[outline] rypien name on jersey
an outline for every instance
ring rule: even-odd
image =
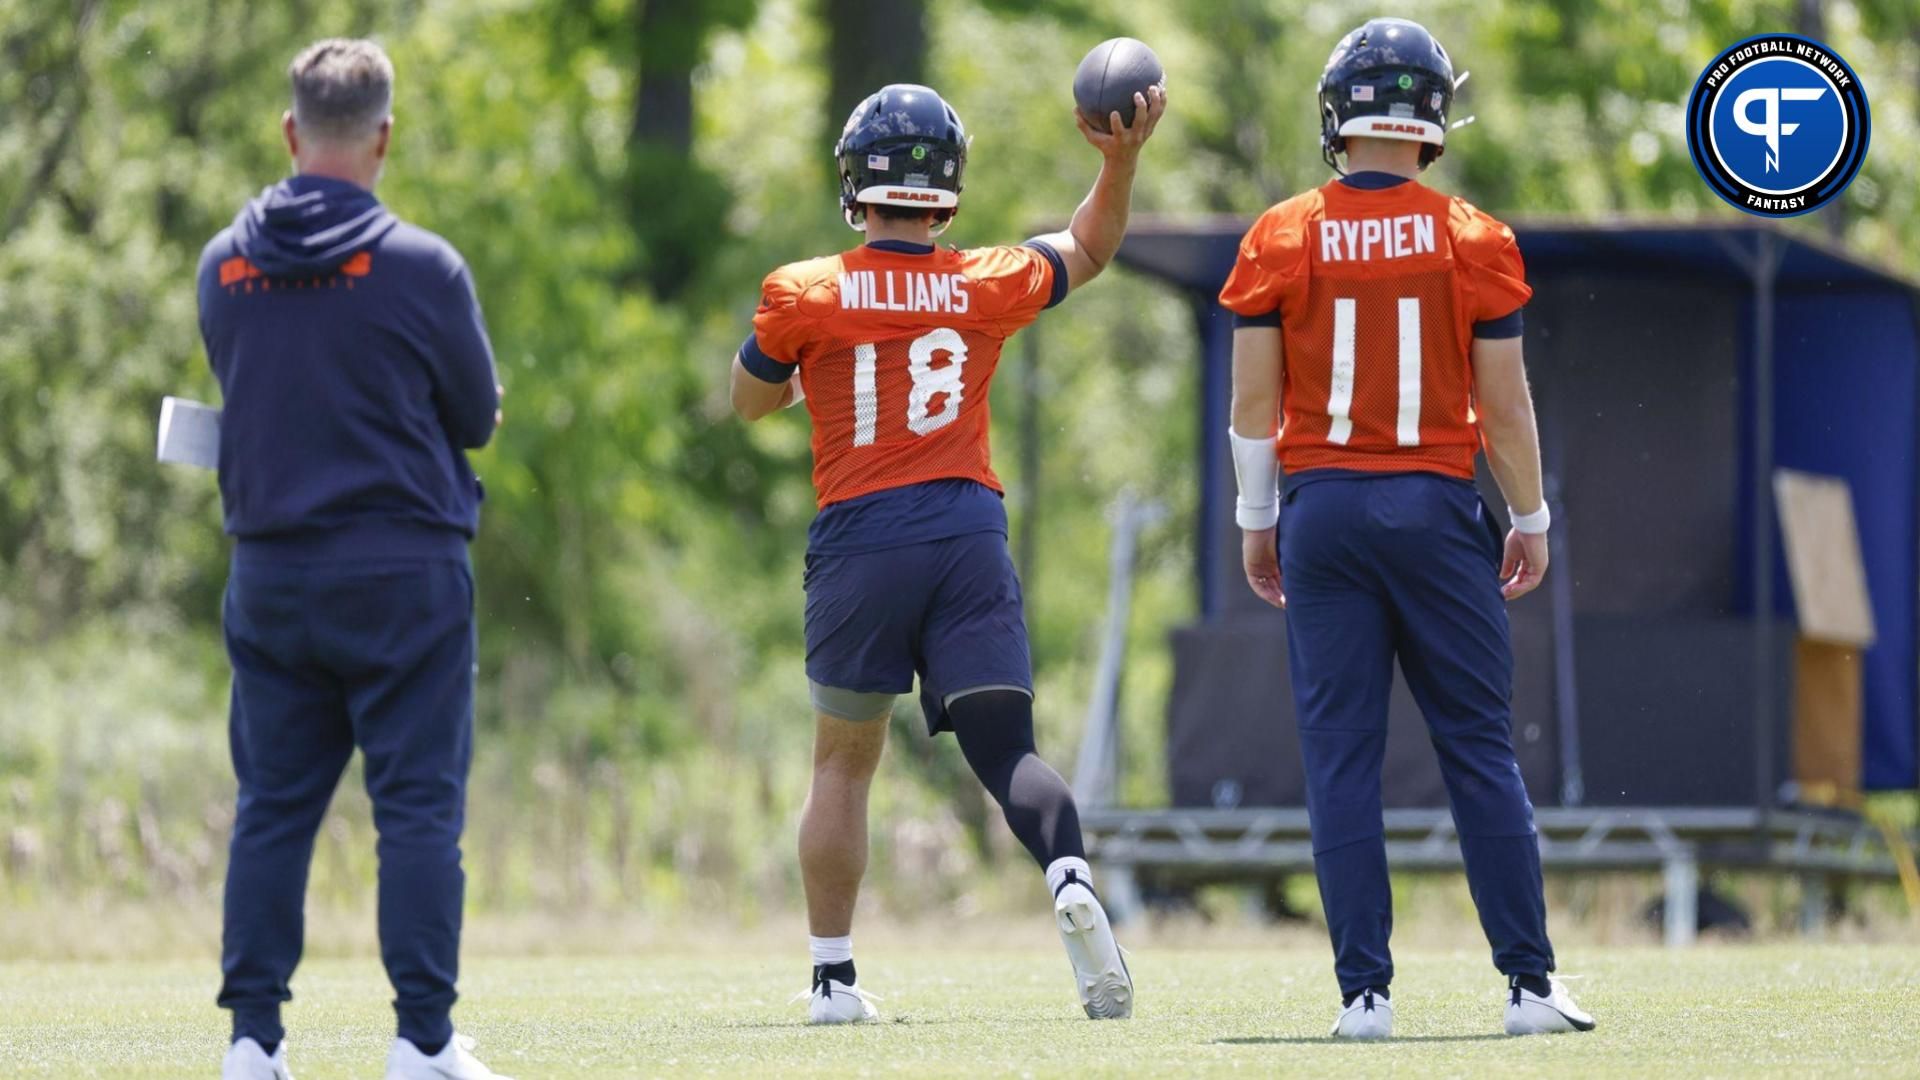
[[[967,277],[957,273],[928,273],[908,271],[851,270],[838,274],[841,309],[846,310],[864,310],[930,313],[966,314],[971,306]],[[1431,243],[1431,224],[1428,236]]]
[[[1370,218],[1358,220],[1323,220],[1319,223],[1320,257],[1323,262],[1366,261],[1378,258],[1394,259],[1436,252],[1434,219],[1431,214],[1415,213],[1383,218]]]

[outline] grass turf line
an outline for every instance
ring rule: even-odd
[[[833,1076],[950,1076],[1501,1075],[1920,1076],[1920,947],[1782,944],[1669,952],[1652,948],[1608,949],[1577,957],[1576,995],[1601,1023],[1593,1034],[1513,1040],[1498,1035],[1503,994],[1482,952],[1414,952],[1401,957],[1395,992],[1398,1040],[1380,1045],[1336,1044],[1324,1038],[1335,1004],[1325,952],[1305,949],[1144,949],[1131,958],[1141,1002],[1132,1022],[1089,1022],[1078,1012],[1064,958],[1053,950],[862,950],[862,983],[881,995],[884,1024],[817,1030],[803,1026],[804,1005],[788,1002],[807,977],[803,955],[698,952],[612,957],[469,960],[456,1019],[491,1065],[518,1078],[688,1075]],[[211,958],[200,962],[0,965],[0,1077],[206,1077],[224,1050],[226,1017],[211,1004],[218,973]],[[302,966],[287,1012],[292,1068],[301,1080],[377,1075],[391,1031],[390,991],[373,959],[319,959]]]

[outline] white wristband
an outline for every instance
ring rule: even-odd
[[[1543,501],[1541,508],[1529,514],[1518,514],[1509,506],[1510,519],[1513,529],[1522,534],[1535,535],[1548,533],[1551,523],[1551,514],[1547,504]]]
[[[1229,436],[1239,495],[1236,507],[1236,522],[1243,530],[1262,530],[1276,527],[1279,513],[1277,437],[1249,438],[1241,436],[1229,427]]]

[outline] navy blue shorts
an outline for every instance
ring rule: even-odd
[[[807,557],[805,627],[808,679],[822,686],[862,693],[907,694],[919,675],[923,711],[931,734],[952,728],[943,702],[948,695],[985,686],[1010,686],[1032,691],[1031,663],[1021,590],[1003,533],[983,532],[877,551],[843,555],[811,554]]]

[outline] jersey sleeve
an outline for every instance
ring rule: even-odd
[[[793,275],[784,268],[768,275],[763,283],[761,299],[753,320],[754,329],[740,350],[741,363],[755,376],[769,382],[783,382],[792,375],[799,363],[801,350],[810,331],[810,321],[801,313],[799,305],[800,285]]]
[[[1239,246],[1235,264],[1219,297],[1221,305],[1236,314],[1236,325],[1279,326],[1284,299],[1304,278],[1305,222],[1284,203],[1264,213],[1245,234]]]
[[[1031,323],[1042,311],[1059,303],[1066,296],[1067,282],[1062,257],[1046,241],[1034,240],[1021,245],[970,250],[966,253],[969,277],[973,279],[975,292],[982,298],[984,306],[982,314],[998,323],[1003,333],[1010,334]]]
[[[1507,325],[1514,314],[1522,309],[1531,297],[1532,291],[1526,280],[1524,262],[1514,235],[1509,227],[1476,208],[1463,205],[1465,213],[1457,219],[1455,245],[1458,263],[1466,284],[1467,315],[1473,324]]]

